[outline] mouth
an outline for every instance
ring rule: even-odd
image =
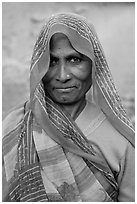
[[[77,88],[74,86],[73,87],[69,87],[61,88],[63,87],[57,88],[55,88],[55,90],[61,93],[67,93],[71,92],[75,89]]]

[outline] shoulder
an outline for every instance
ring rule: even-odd
[[[120,155],[124,154],[124,153],[126,150],[128,144],[128,140],[119,132],[116,130],[107,118],[105,118],[98,128],[95,131],[96,134],[100,135],[100,139],[107,145],[110,146],[108,147],[115,150],[115,151],[119,150]]]
[[[133,147],[125,137],[114,128],[107,118],[105,118],[95,130],[87,135],[88,139],[95,144],[95,147],[101,151],[112,170],[119,173],[121,167],[120,166],[121,159],[127,157],[127,152],[129,149],[130,146],[130,151],[134,152],[134,148]]]
[[[130,145],[130,151],[135,151],[133,150],[134,148],[133,147],[125,137],[116,129],[114,127],[107,118],[105,114],[97,107],[94,108],[93,106],[91,107],[92,104],[88,103],[86,109],[84,110],[85,112],[83,115],[81,114],[80,122],[78,124],[82,131],[89,141],[91,141],[93,145],[102,152],[107,161],[112,168],[113,169],[118,172],[120,168],[119,165],[122,158],[124,158]]]
[[[93,132],[94,138],[95,143],[97,144],[103,153],[105,157],[112,169],[119,173],[120,169],[120,162],[122,158],[126,156],[127,152],[127,150],[129,147],[129,145],[131,149],[134,149],[127,139],[113,127],[113,126],[109,121],[107,118],[105,118],[99,127]]]
[[[24,104],[22,104],[18,106],[11,111],[6,117],[3,121],[2,124],[2,134],[4,138],[7,135],[17,127],[21,121],[24,115]]]
[[[3,174],[5,170],[5,175],[3,176],[4,186],[3,188],[5,188],[4,191],[3,199],[7,194],[8,188],[6,188],[6,184],[12,177],[14,173],[14,169],[17,161],[17,149],[18,137],[21,130],[22,125],[22,121],[24,114],[24,104],[20,105],[13,110],[12,110],[10,114],[8,114],[6,118],[3,121],[2,131],[3,135],[2,144],[3,164]]]
[[[102,112],[98,117],[93,126],[93,123],[91,123],[86,132],[86,135],[88,139],[96,143],[101,149],[104,153],[105,155],[109,155],[111,159],[113,157],[117,158],[117,160],[119,160],[123,157],[126,152],[127,147],[129,143],[129,142],[121,133],[117,131],[106,117]]]
[[[17,145],[18,140],[18,136],[21,130],[22,118],[23,120],[24,112],[24,106],[23,104],[17,107],[9,114],[7,116],[3,121],[2,126],[2,142],[3,156],[5,157],[7,155],[12,155],[11,152],[14,152],[15,154],[15,150]]]

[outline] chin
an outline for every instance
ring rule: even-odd
[[[60,101],[57,97],[56,99],[54,98],[53,100],[54,102],[59,104],[60,105],[65,105],[69,106],[70,104],[70,106],[75,104],[82,100],[82,98],[78,98],[77,96],[77,98],[67,97],[62,97]]]
[[[54,99],[55,102],[61,105],[70,105],[76,103],[76,101],[75,100],[71,100],[63,99],[61,100],[57,100],[55,101]]]
[[[60,104],[70,104],[75,103],[76,99],[71,98],[73,97],[67,97],[64,96],[60,97],[51,97],[54,102]]]

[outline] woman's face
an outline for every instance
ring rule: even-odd
[[[45,76],[43,77],[43,81],[45,89],[53,100],[54,101],[60,104],[65,105],[74,104],[78,102],[84,98],[86,93],[89,89],[92,83],[91,78],[92,80],[92,62],[89,58],[82,54],[78,52],[71,46],[70,42],[66,36],[64,34],[58,33],[53,36],[50,43],[50,62],[49,69]]]

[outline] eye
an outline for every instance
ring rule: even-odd
[[[81,58],[77,57],[71,57],[68,59],[71,63],[75,64],[73,63],[80,63],[81,62]]]
[[[50,67],[53,67],[58,63],[58,59],[55,57],[50,57]]]

